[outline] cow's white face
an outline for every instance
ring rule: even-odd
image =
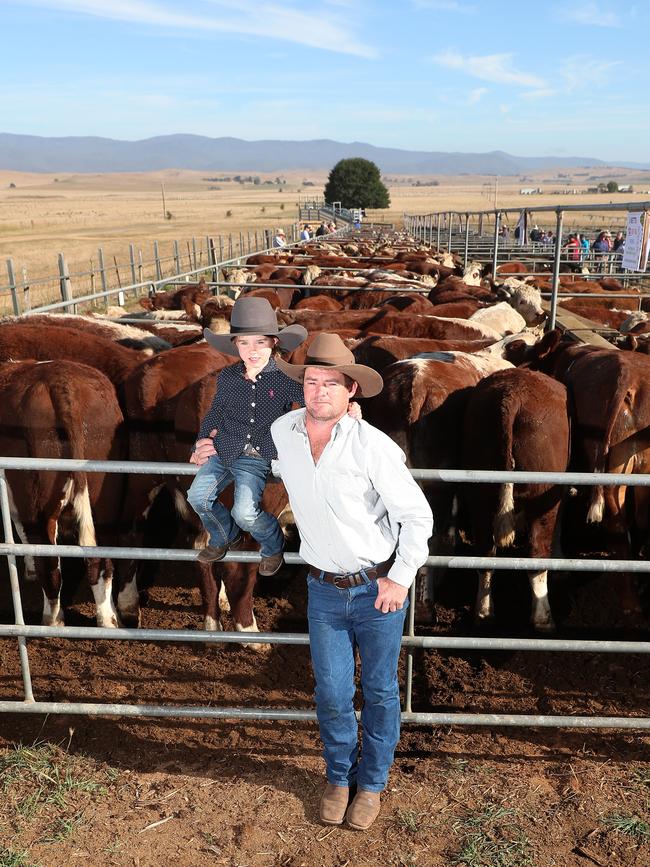
[[[541,301],[541,294],[539,290],[531,286],[523,286],[516,289],[508,299],[510,304],[526,321],[526,325],[531,326],[536,325],[543,321],[546,317]]]

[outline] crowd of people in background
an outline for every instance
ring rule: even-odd
[[[337,231],[336,223],[332,221],[330,222],[322,221],[315,231],[309,223],[304,223],[299,235],[299,241],[308,241],[315,237],[322,237]],[[275,248],[283,248],[288,246],[284,230],[281,227],[276,230],[272,246]]]
[[[611,253],[617,253],[622,256],[625,245],[625,239],[622,231],[617,232],[615,236],[608,230],[601,230],[591,242],[586,234],[577,232],[571,233],[562,248],[567,254],[568,261],[584,262],[592,252],[597,259]],[[555,245],[555,236],[552,231],[541,229],[535,224],[528,234],[529,242],[551,247]],[[501,243],[507,244],[510,240],[510,231],[508,225],[502,225],[499,234]],[[515,230],[515,240],[518,240],[518,231]]]

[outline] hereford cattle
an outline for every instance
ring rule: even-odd
[[[171,344],[159,336],[150,334],[143,330],[135,327],[106,320],[90,318],[76,315],[58,314],[36,314],[19,317],[7,317],[0,320],[0,327],[12,324],[25,324],[42,327],[75,329],[89,335],[94,335],[114,342],[126,347],[149,355],[171,348]]]
[[[482,307],[481,303],[472,297],[471,299],[461,300],[444,303],[436,303],[433,307],[433,315],[449,318],[454,318],[467,319],[474,313]]]
[[[372,335],[360,339],[347,341],[347,344],[354,354],[357,362],[371,367],[380,372],[389,365],[395,362],[416,356],[422,353],[445,352],[456,350],[472,353],[485,348],[490,345],[490,340],[476,340],[472,341],[458,340],[429,340],[418,338],[411,338],[392,335]]]
[[[423,468],[457,468],[460,464],[460,435],[465,405],[470,389],[484,376],[496,370],[512,366],[506,361],[497,358],[491,364],[484,359],[477,363],[472,355],[451,353],[434,353],[435,357],[409,359],[397,362],[383,369],[384,388],[380,394],[364,402],[364,418],[390,436],[405,452],[408,466]],[[432,544],[434,554],[451,532],[455,489],[452,485],[436,482],[424,482],[423,488],[432,507],[436,527]],[[420,600],[431,603],[430,578],[419,588]]]
[[[125,457],[124,421],[112,384],[102,373],[85,365],[59,359],[56,363],[45,361],[8,361],[0,364],[0,454],[17,457],[90,460],[119,460]],[[123,480],[120,474],[91,473],[60,471],[8,471],[7,475],[11,494],[10,505],[13,523],[21,542],[35,544],[57,544],[70,537],[81,546],[115,545],[123,491]],[[25,556],[26,578],[40,578],[44,593],[43,625],[61,626],[65,623],[60,601],[62,577],[58,558],[34,558]],[[117,627],[119,619],[111,597],[113,566],[111,561],[89,558],[86,562],[86,569],[95,600],[98,626]]]
[[[560,332],[552,331],[528,351],[526,363],[553,376],[566,386],[569,394],[572,424],[572,463],[574,469],[589,472],[644,473],[650,472],[650,357],[641,354],[561,342]],[[644,487],[629,488],[624,485],[592,486],[587,521],[603,527],[608,538],[608,549],[613,556],[625,559],[638,554],[646,541],[650,530],[650,491]],[[625,612],[639,614],[639,601],[629,574],[619,579],[622,604]]]
[[[121,346],[105,338],[88,335],[70,328],[54,328],[45,330],[37,325],[19,323],[0,326],[0,361],[24,359],[47,360],[69,360],[84,363],[102,372],[117,388],[142,361],[151,357],[149,353],[139,353]]]
[[[569,421],[566,389],[561,383],[541,373],[515,368],[496,372],[479,382],[469,393],[464,419],[462,443],[462,468],[475,470],[566,471],[569,459]],[[516,536],[526,546],[528,556],[535,558],[551,558],[562,497],[562,485],[521,483],[483,484],[461,485],[462,500],[466,504],[476,555],[494,558],[498,549],[514,545]],[[532,600],[531,623],[538,632],[552,632],[554,626],[548,599],[546,571],[529,572]],[[477,622],[482,623],[493,619],[491,587],[493,570],[481,570],[475,612]]]
[[[546,319],[546,314],[542,306],[541,292],[538,288],[524,281],[513,278],[507,278],[504,282],[494,286],[497,297],[505,299],[524,319],[528,326],[534,326],[542,323]]]
[[[320,294],[302,299],[295,304],[293,308],[297,310],[307,309],[328,312],[342,310],[343,306],[339,301],[334,298],[324,294]]]
[[[165,292],[158,292],[144,298],[139,298],[139,304],[144,308],[151,311],[158,310],[185,310],[194,305],[200,306],[211,294],[204,278],[197,284],[188,284],[177,289]]]
[[[496,330],[501,336],[521,332],[526,326],[526,322],[524,318],[512,308],[508,302],[500,302],[500,303],[478,310],[469,317],[469,322],[488,326]]]

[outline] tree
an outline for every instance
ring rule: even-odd
[[[379,168],[372,162],[362,158],[352,158],[339,161],[330,172],[324,192],[325,200],[329,203],[340,201],[343,207],[350,208],[388,208],[390,204],[390,197],[387,189],[381,180]]]
[[[607,192],[613,193],[618,192],[618,183],[614,181],[609,181],[607,184]]]

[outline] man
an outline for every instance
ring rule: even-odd
[[[311,238],[311,228],[308,224],[304,224],[302,230],[300,234],[300,241],[309,241]]]
[[[406,467],[404,453],[391,439],[368,423],[347,418],[348,404],[353,396],[370,397],[380,392],[384,382],[376,371],[357,363],[338,335],[322,333],[313,340],[304,365],[292,365],[278,358],[277,364],[290,378],[303,383],[305,407],[277,419],[270,431],[278,452],[278,469],[286,488],[301,539],[300,554],[308,564],[308,613],[311,655],[316,685],[315,698],[328,779],[320,805],[321,821],[338,826],[345,817],[351,828],[367,830],[380,812],[380,793],[384,789],[399,737],[400,710],[397,668],[409,587],[428,555],[428,540],[432,531],[432,514],[426,499]],[[358,728],[353,706],[356,647],[361,660],[364,702],[361,717],[363,731],[361,757],[358,753]]]
[[[315,233],[315,237],[323,237],[329,233],[327,225],[325,221],[322,221]]]
[[[272,246],[275,248],[283,248],[287,247],[286,237],[283,229],[280,226],[276,231]]]

